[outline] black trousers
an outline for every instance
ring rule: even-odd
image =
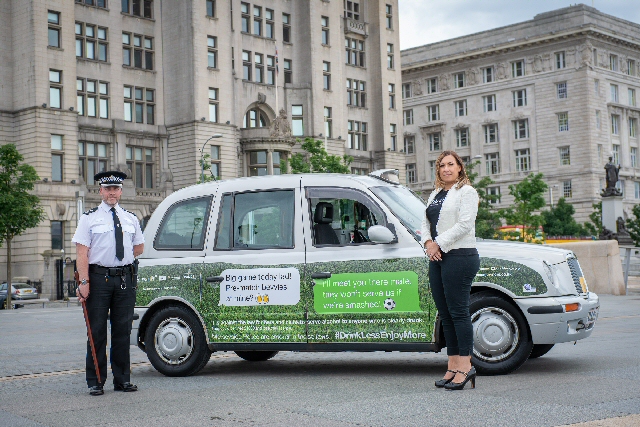
[[[458,255],[442,253],[442,261],[429,261],[429,277],[431,290],[441,321],[445,337],[448,356],[468,356],[472,354],[473,346],[473,334],[469,308],[471,284],[475,276],[479,270],[480,262],[478,254],[470,255]]]
[[[100,371],[101,383],[98,382],[89,342],[87,339],[86,374],[86,380],[89,388],[96,385],[104,385],[107,375],[106,347],[107,343],[107,319],[108,313],[111,324],[111,349],[110,354],[112,375],[114,384],[130,382],[130,338],[136,294],[132,281],[131,272],[124,276],[124,280],[119,276],[108,276],[90,272],[90,295],[86,301],[86,305]]]

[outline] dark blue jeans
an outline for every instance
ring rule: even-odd
[[[445,337],[448,356],[468,356],[472,354],[473,346],[473,333],[469,309],[471,284],[480,267],[479,255],[459,255],[442,253],[442,261],[429,261],[429,278],[431,290],[441,321]]]

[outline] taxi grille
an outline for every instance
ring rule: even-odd
[[[584,282],[583,274],[581,268],[577,259],[572,257],[567,259],[567,261],[575,287],[578,293],[581,294],[585,293],[587,287],[585,281],[585,289],[584,291],[580,279],[582,276]]]

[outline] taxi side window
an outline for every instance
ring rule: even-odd
[[[293,190],[278,190],[276,191],[253,192],[229,194],[223,195],[217,230],[215,249],[255,249],[294,248],[294,215],[295,207]]]
[[[203,197],[201,198],[191,199],[179,202],[170,207],[164,217],[160,226],[154,242],[154,248],[158,250],[204,250],[205,228],[208,221],[208,216],[210,209],[211,197]]]
[[[322,246],[326,245],[341,246],[369,243],[368,230],[372,225],[386,225],[386,219],[382,211],[376,203],[363,193],[355,190],[340,188],[307,188],[307,197],[309,201],[312,222],[313,240],[315,246]]]

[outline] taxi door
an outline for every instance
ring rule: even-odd
[[[389,210],[364,189],[331,186],[328,179],[325,185],[313,185],[311,178],[303,177],[303,185],[305,194],[303,214],[306,234],[310,236],[306,241],[307,262],[303,293],[310,298],[308,314],[308,335],[310,343],[340,344],[343,348],[398,349],[401,345],[432,342],[435,310],[428,288],[427,265],[424,254],[419,244]],[[387,227],[395,234],[396,240],[389,243],[371,243],[367,231],[375,225]]]
[[[283,187],[272,188],[272,180],[265,180],[270,187],[263,190],[255,189],[255,182],[233,181],[233,189],[221,183],[218,200],[212,212],[211,237],[213,243],[206,253],[203,266],[204,294],[208,304],[204,316],[210,341],[218,349],[224,349],[224,343],[237,350],[237,343],[285,343],[306,342],[304,305],[300,297],[300,281],[304,267],[304,252],[303,233],[300,209],[301,199],[299,179],[290,176],[274,179],[283,181]]]

